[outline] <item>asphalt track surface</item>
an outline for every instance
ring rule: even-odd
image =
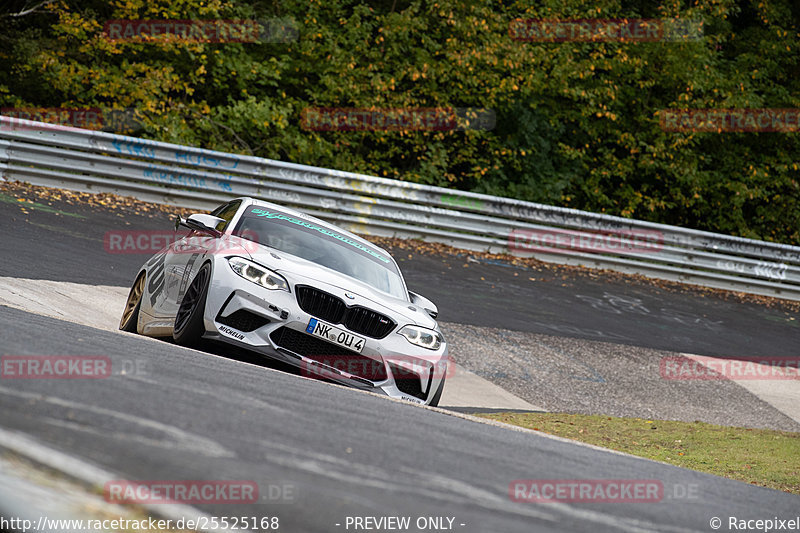
[[[3,428],[22,432],[131,480],[246,480],[256,482],[265,501],[255,504],[199,506],[211,515],[278,516],[282,532],[343,531],[347,516],[453,516],[457,532],[596,531],[706,531],[711,517],[789,517],[798,510],[796,496],[549,438],[534,433],[496,427],[429,410],[148,339],[102,331],[12,309],[0,308],[3,353],[36,354],[111,355],[113,377],[95,380],[4,380],[0,387],[0,420]],[[664,485],[665,497],[658,503],[535,504],[512,502],[508,495],[509,484],[516,479],[648,479]],[[270,487],[291,487],[291,500],[269,500]],[[133,361],[141,371],[119,375]],[[673,498],[691,492],[693,499]]]
[[[264,500],[252,505],[200,506],[211,515],[279,516],[282,531],[344,531],[346,516],[452,517],[457,532],[571,531],[709,531],[709,519],[719,516],[726,531],[728,519],[793,518],[800,507],[796,496],[575,444],[538,434],[497,427],[256,366],[136,336],[107,332],[0,306],[0,354],[104,355],[112,358],[113,377],[99,380],[3,380],[0,384],[0,427],[20,432],[132,480],[255,480]],[[796,355],[797,330],[786,312],[714,298],[671,294],[652,287],[576,276],[566,279],[539,272],[528,286],[525,274],[501,266],[467,263],[463,259],[413,255],[401,264],[412,288],[436,300],[446,321],[553,334],[552,327],[577,327],[575,336],[602,340],[602,335],[626,335],[629,344],[714,355]],[[109,254],[103,247],[103,233],[113,229],[149,230],[169,227],[168,222],[83,207],[55,206],[61,213],[32,208],[25,216],[8,202],[0,206],[0,243],[3,248],[0,275],[95,284],[127,286],[146,256]],[[516,479],[629,479],[658,481],[664,488],[664,498],[654,503],[518,503],[509,498],[509,484]],[[599,313],[608,294],[640,299],[637,313]],[[289,487],[294,496],[283,501],[269,500],[270,487]],[[575,294],[590,298],[595,305],[575,306]],[[133,361],[142,371],[120,373]],[[688,323],[693,316],[694,326],[681,327],[675,316]],[[707,319],[717,328],[697,327]]]

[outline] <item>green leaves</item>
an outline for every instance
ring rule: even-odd
[[[677,1],[658,6],[644,0],[604,0],[589,6],[581,0],[509,3],[335,0],[252,4],[236,0],[114,0],[62,0],[45,11],[10,21],[0,38],[1,106],[84,107],[137,110],[147,137],[425,183],[772,240],[800,243],[799,133],[664,132],[659,125],[659,110],[722,108],[800,108],[799,20],[791,0],[717,0],[689,5]],[[492,109],[498,121],[492,131],[314,131],[303,128],[302,112],[311,106],[367,109],[476,108]],[[511,39],[509,25],[513,19],[617,19],[626,18],[702,21],[703,36],[699,40],[640,42],[528,42]],[[111,19],[236,20],[294,20],[298,38],[279,42],[187,42],[179,39],[109,40],[103,26]]]

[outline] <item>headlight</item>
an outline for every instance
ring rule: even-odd
[[[402,328],[398,333],[403,336],[411,343],[424,348],[432,350],[438,350],[444,340],[440,333],[433,330],[417,326],[409,325]]]
[[[234,272],[246,279],[261,286],[271,290],[282,290],[289,291],[288,282],[280,275],[251,261],[238,257],[230,257],[228,262]]]

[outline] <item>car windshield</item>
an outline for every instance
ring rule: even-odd
[[[405,299],[402,279],[396,265],[386,253],[376,248],[358,241],[344,234],[307,220],[289,215],[271,208],[255,206],[250,206],[244,213],[233,233],[238,236],[307,260],[326,267],[359,280],[375,288],[398,298]]]

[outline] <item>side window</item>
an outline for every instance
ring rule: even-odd
[[[225,220],[225,222],[218,225],[216,229],[220,231],[224,231],[230,223],[241,205],[241,200],[236,200],[226,204],[225,204],[217,208],[209,214],[216,216]]]

